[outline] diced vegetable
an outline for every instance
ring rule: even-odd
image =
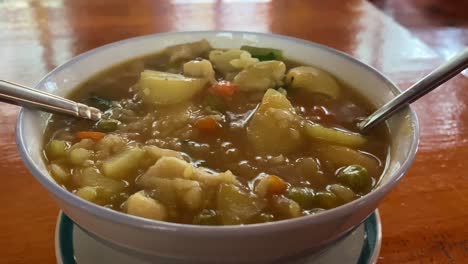
[[[284,63],[280,61],[264,61],[252,65],[248,67],[236,75],[234,79],[234,84],[238,86],[240,91],[265,91],[270,88],[274,88],[281,85],[286,69],[286,67]]]
[[[224,75],[230,72],[236,72],[239,70],[231,64],[231,61],[235,59],[239,59],[241,54],[244,51],[242,51],[238,49],[232,49],[225,51],[219,50],[215,50],[211,51],[209,55],[209,59],[213,64],[216,70]]]
[[[380,165],[376,159],[363,153],[344,146],[329,145],[325,146],[322,146],[315,148],[321,160],[326,161],[332,165],[333,165],[334,169],[338,169],[342,167],[354,164],[359,165],[367,169],[369,175],[373,175],[378,176],[379,170]]]
[[[181,201],[185,207],[190,210],[196,210],[200,208],[202,204],[202,200],[203,192],[200,183],[196,181],[178,178],[173,180],[175,189]]]
[[[208,52],[211,48],[211,46],[207,40],[205,39],[190,43],[186,43],[173,46],[166,48],[165,52],[170,55],[169,62],[173,63],[181,60],[194,59]]]
[[[298,203],[301,207],[306,209],[308,208],[312,208],[314,204],[314,196],[315,198],[314,190],[310,188],[306,187],[293,187],[288,190],[288,191],[286,196],[291,199]]]
[[[230,61],[230,64],[239,70],[246,69],[246,68],[259,62],[260,61],[256,58],[252,58],[251,54],[245,51],[244,51],[242,52],[241,52],[238,59],[234,59]]]
[[[366,138],[360,134],[348,131],[335,129],[336,128],[327,128],[315,123],[309,122],[304,122],[304,130],[306,135],[313,139],[319,140],[327,142],[334,144],[342,145],[352,147],[357,147],[361,146],[367,142]]]
[[[245,45],[241,47],[241,50],[244,50],[248,52],[252,55],[252,57],[259,59],[260,61],[273,60],[282,60],[283,56],[282,51],[278,49],[257,47]]]
[[[100,109],[101,111],[105,111],[111,108],[112,106],[112,101],[101,97],[95,96],[91,96],[85,101],[87,105]]]
[[[101,132],[91,131],[82,131],[76,133],[76,138],[81,140],[82,139],[87,139],[98,140],[103,138],[106,134]]]
[[[185,77],[183,75],[157,71],[145,70],[141,74],[138,86],[141,97],[146,103],[155,104],[173,104],[185,101],[189,99],[204,88],[208,81],[207,79]]]
[[[195,121],[195,127],[201,132],[205,134],[210,134],[214,133],[219,132],[222,127],[222,126],[214,117],[210,116],[206,116],[199,119]]]
[[[83,199],[84,199],[91,202],[95,201],[97,199],[98,195],[97,187],[93,187],[87,186],[81,188],[76,191],[76,195]]]
[[[260,180],[255,189],[257,193],[258,193],[260,197],[264,197],[270,195],[276,195],[281,194],[285,192],[287,188],[287,184],[279,177],[275,175],[267,175]]]
[[[346,167],[339,172],[337,176],[338,180],[343,184],[349,187],[353,190],[358,192],[362,192],[367,191],[372,187],[372,180],[368,173],[366,168],[362,166],[358,165],[351,165]]]
[[[223,183],[234,184],[239,184],[236,178],[229,170],[222,173],[210,173],[206,171],[206,169],[199,167],[194,167],[189,163],[180,159],[172,157],[162,157],[141,176],[138,180],[141,185],[147,188],[154,188],[154,178],[183,178],[198,181],[207,186],[216,186]]]
[[[85,186],[93,187],[97,187],[102,190],[103,194],[109,196],[121,192],[125,187],[125,182],[111,179],[104,176],[95,168],[88,167],[81,170],[74,172],[72,176],[73,181],[77,186],[82,187],[87,187]]]
[[[249,219],[256,215],[260,213],[264,205],[260,199],[254,196],[249,194],[242,190],[238,187],[230,184],[222,184],[218,192],[217,199],[217,207],[220,214],[221,220],[222,225],[233,225],[247,223]]]
[[[205,105],[208,109],[209,110],[223,112],[225,111],[227,107],[226,104],[222,98],[218,96],[209,93],[207,94],[206,94],[203,101],[203,105]]]
[[[328,73],[320,69],[314,67],[306,66],[301,66],[289,70],[286,76],[286,82],[291,88],[296,89],[302,89],[309,92],[319,93],[324,94],[334,99],[335,99],[339,96],[341,88],[337,81]]]
[[[64,158],[66,154],[66,152],[69,147],[69,143],[66,142],[61,140],[52,140],[47,144],[45,152],[48,159],[51,160],[62,158]]]
[[[302,215],[300,205],[294,201],[281,195],[277,196],[273,196],[272,201],[272,205],[275,210],[281,215],[286,218],[293,218],[298,217]]]
[[[91,159],[92,153],[91,151],[86,149],[80,148],[75,148],[70,151],[68,155],[68,159],[70,163],[77,166],[81,166],[87,160]]]
[[[111,158],[104,161],[102,165],[102,170],[104,175],[108,177],[116,179],[120,179],[126,177],[137,169],[140,161],[144,158],[145,151],[137,147],[132,147],[117,155]]]
[[[338,197],[333,193],[329,192],[317,192],[315,195],[315,202],[316,206],[317,206],[324,209],[330,209],[336,207],[340,204]]]
[[[109,133],[109,132],[113,132],[118,129],[119,122],[118,120],[110,119],[103,119],[99,121],[97,125],[97,128],[101,131]]]
[[[64,183],[68,181],[70,177],[70,175],[68,171],[67,171],[59,165],[57,164],[52,163],[49,167],[49,170],[52,176],[56,181],[60,183]]]
[[[143,149],[145,150],[149,157],[156,161],[163,157],[174,157],[183,160],[183,157],[181,153],[180,152],[169,149],[165,149],[157,147],[158,146],[145,146]]]
[[[210,61],[204,59],[200,61],[194,60],[188,62],[183,65],[183,69],[184,75],[192,77],[204,78],[206,79],[211,83],[216,83],[215,77],[215,73],[213,69],[213,67]]]
[[[302,142],[302,137],[299,131],[299,125],[298,118],[293,109],[288,99],[276,90],[269,89],[265,94],[260,105],[248,124],[247,129],[247,137],[249,142],[257,153],[262,154],[275,155],[286,154],[298,148]]]
[[[160,203],[152,198],[147,196],[144,191],[140,191],[130,196],[126,202],[127,212],[129,214],[141,217],[157,220],[165,220],[167,217],[167,211],[164,205]]]
[[[236,84],[235,86],[232,82],[226,81],[221,81],[214,84],[210,87],[208,91],[213,94],[215,95],[224,97],[229,98],[233,96],[236,90]]]
[[[216,211],[211,209],[204,209],[196,216],[194,221],[196,224],[205,225],[218,225],[218,216]]]
[[[340,184],[332,184],[327,187],[327,190],[333,193],[340,199],[342,203],[346,203],[351,201],[355,199],[356,195],[355,194],[351,189]]]
[[[119,152],[123,151],[126,146],[126,142],[127,143],[125,139],[119,136],[111,134],[107,134],[103,139],[97,141],[95,145],[96,154],[96,158],[102,160],[108,158],[108,156],[112,155]]]

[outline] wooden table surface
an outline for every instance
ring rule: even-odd
[[[426,45],[365,0],[332,1],[218,0],[127,1],[107,0],[96,1],[34,0],[0,0],[0,77],[32,86],[49,71],[77,54],[111,42],[140,35],[169,31],[222,29],[270,32],[292,36],[321,43],[346,52],[381,70],[402,88],[406,88],[443,60]],[[415,163],[398,187],[380,205],[383,228],[383,243],[379,263],[465,263],[468,258],[468,103],[468,79],[459,76],[414,105],[421,122],[421,142]],[[0,103],[0,170],[1,174],[0,195],[0,246],[1,252],[0,263],[54,263],[54,227],[59,208],[23,165],[15,145],[14,133],[16,118],[19,108]]]

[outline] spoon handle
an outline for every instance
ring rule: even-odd
[[[390,117],[390,116],[403,107],[413,102],[433,90],[453,77],[468,67],[468,48],[465,48],[465,50],[442,65],[437,68],[422,79],[384,105],[364,120],[357,125],[361,131],[365,131]]]
[[[93,120],[99,120],[102,114],[100,110],[62,97],[34,89],[14,83],[3,80],[0,80],[0,101],[2,101],[27,107],[39,108],[40,109],[48,112],[59,113],[81,118]]]

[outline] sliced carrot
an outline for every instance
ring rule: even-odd
[[[76,133],[76,137],[81,140],[82,139],[87,139],[98,140],[104,137],[106,134],[101,132],[89,131],[81,131]]]
[[[268,182],[267,189],[268,193],[273,195],[276,194],[280,194],[284,193],[287,189],[287,184],[279,177],[275,175],[268,175],[266,179]]]
[[[205,117],[198,119],[195,123],[195,125],[197,129],[204,133],[213,133],[217,131],[221,128],[222,128],[221,124],[214,118],[210,116],[206,117]]]
[[[209,91],[213,94],[220,96],[227,97],[232,97],[236,90],[236,86],[232,83],[228,81],[221,81],[217,83],[216,83],[209,88]]]

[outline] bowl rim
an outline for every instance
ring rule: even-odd
[[[17,118],[16,129],[16,143],[20,156],[28,169],[39,182],[51,193],[73,207],[81,209],[92,215],[120,225],[124,225],[143,230],[154,229],[168,231],[187,232],[186,235],[197,236],[201,235],[217,237],[226,235],[243,236],[247,233],[268,233],[272,231],[286,230],[334,219],[336,215],[343,215],[352,212],[356,207],[364,204],[366,200],[380,200],[381,196],[391,190],[401,179],[414,161],[419,142],[419,121],[412,107],[408,106],[404,108],[409,114],[412,125],[411,143],[408,157],[394,173],[386,184],[381,185],[362,197],[353,201],[332,209],[327,210],[318,214],[271,222],[245,225],[211,226],[192,225],[152,220],[130,215],[95,204],[82,199],[65,189],[42,173],[29,155],[25,143],[25,133],[26,127],[25,117],[26,113],[38,111],[22,108]],[[341,51],[315,42],[278,34],[243,31],[217,30],[208,30],[206,31],[181,31],[150,34],[126,39],[110,43],[90,50],[74,57],[55,68],[46,75],[35,85],[36,89],[41,86],[53,75],[89,56],[108,48],[134,41],[156,38],[163,38],[167,36],[192,34],[197,35],[211,34],[254,35],[294,42],[324,50],[335,54],[347,60],[378,77],[390,90],[395,96],[402,91],[378,70]]]

